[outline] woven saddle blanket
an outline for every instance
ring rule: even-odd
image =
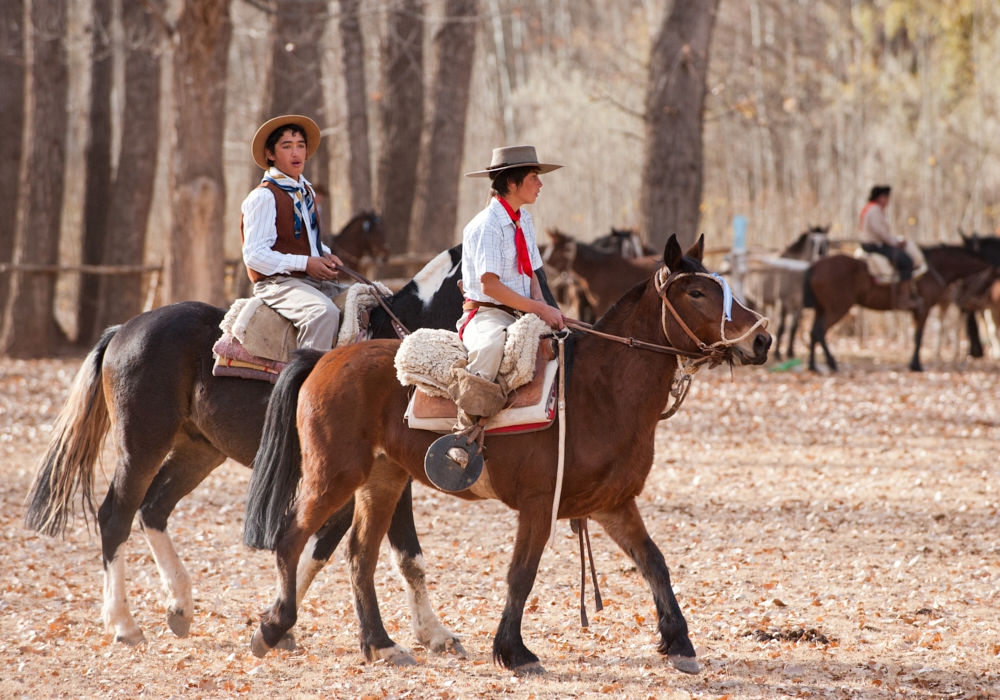
[[[527,314],[509,326],[499,373],[503,377],[509,390],[507,405],[500,413],[490,419],[486,426],[488,434],[522,432],[545,428],[554,420],[557,365],[552,341],[542,338],[550,333],[548,326],[535,314]],[[457,408],[448,392],[451,368],[467,366],[467,352],[456,332],[434,329],[420,329],[404,339],[395,357],[397,376],[402,385],[415,387],[404,417],[411,428],[446,433],[451,431],[457,419]]]
[[[265,304],[257,297],[235,300],[220,325],[223,334],[213,347],[214,359],[213,376],[231,376],[268,381],[273,384],[297,347],[297,332],[293,324]],[[333,300],[341,312],[341,325],[335,347],[346,345],[368,339],[369,313],[378,303],[372,288],[367,285],[354,284]],[[385,296],[391,296],[391,290],[376,282],[377,289]]]

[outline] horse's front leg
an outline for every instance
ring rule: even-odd
[[[661,552],[649,536],[633,498],[615,509],[593,514],[594,518],[634,562],[652,590],[658,615],[658,625],[661,636],[660,653],[667,655],[673,666],[684,673],[694,674],[700,671],[694,648],[689,638],[687,625],[672,589],[669,572]]]
[[[919,372],[923,370],[920,359],[920,352],[924,328],[929,314],[929,309],[925,308],[919,312],[914,312],[913,316],[915,325],[914,336],[914,349],[909,368],[912,371]]]
[[[505,607],[493,644],[493,661],[506,668],[514,670],[517,675],[530,675],[546,673],[537,657],[523,643],[521,630],[524,607],[533,586],[539,563],[550,532],[551,505],[548,510],[544,506],[528,510],[522,509],[519,516],[519,522],[512,560],[508,572],[508,592]]]
[[[452,653],[464,658],[467,654],[458,636],[443,626],[430,604],[426,581],[425,563],[415,528],[412,507],[412,481],[408,480],[405,488],[397,503],[388,531],[388,538],[393,551],[394,563],[403,580],[406,591],[414,634],[418,641],[427,648],[437,653]]]

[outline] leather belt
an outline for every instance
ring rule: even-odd
[[[463,310],[467,311],[480,308],[491,308],[498,309],[518,318],[525,313],[506,305],[478,301],[466,299],[462,306]]]

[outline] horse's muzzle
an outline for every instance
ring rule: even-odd
[[[766,362],[769,349],[772,343],[772,338],[770,334],[762,330],[754,334],[750,350],[740,346],[735,346],[733,349],[734,356],[741,365],[760,365]]]

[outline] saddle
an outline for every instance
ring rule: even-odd
[[[558,366],[552,340],[543,338],[549,331],[548,326],[535,315],[528,313],[509,327],[500,374],[509,390],[507,403],[502,411],[490,418],[486,424],[486,434],[513,434],[545,429],[553,422],[556,412],[556,379]],[[404,339],[395,358],[398,379],[405,386],[415,387],[403,417],[410,428],[447,434],[454,428],[458,413],[458,408],[447,392],[451,368],[467,366],[468,358],[464,347],[457,333],[443,330],[421,329]]]
[[[858,247],[854,254],[854,258],[865,261],[869,273],[877,285],[885,285],[894,284],[900,281],[898,272],[890,259],[880,253],[869,253]],[[928,271],[928,265],[919,245],[908,239],[904,250],[914,262],[913,280],[918,279]]]
[[[247,378],[268,381],[273,384],[297,347],[297,332],[293,324],[255,297],[235,301],[220,324],[223,334],[213,347],[213,375]],[[341,326],[335,346],[348,345],[369,338],[369,310],[378,304],[375,294],[368,285],[354,284],[333,300],[341,313]],[[391,295],[390,291],[379,283],[375,283],[383,294]]]

